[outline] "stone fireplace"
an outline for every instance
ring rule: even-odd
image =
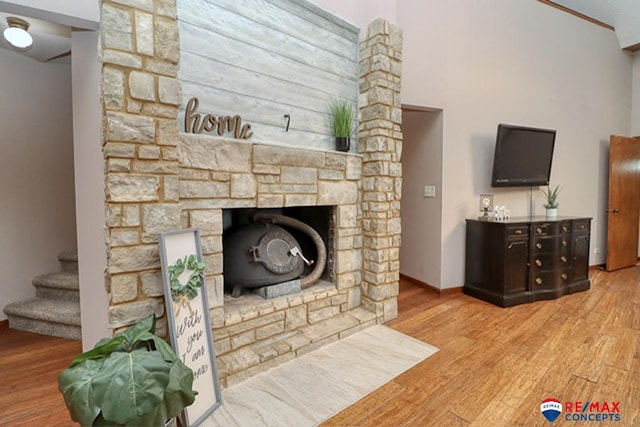
[[[311,350],[378,321],[375,313],[362,308],[363,241],[361,196],[362,174],[362,155],[315,151],[183,135],[180,150],[181,165],[180,196],[183,215],[190,226],[200,228],[203,242],[203,254],[208,265],[207,280],[213,283],[209,296],[220,375],[229,384],[287,360],[302,352]],[[326,272],[318,283],[299,293],[266,300],[256,294],[246,294],[237,299],[224,293],[224,255],[222,241],[225,223],[237,221],[257,210],[264,212],[279,212],[311,221],[326,215],[326,242],[329,255]]]
[[[106,242],[108,258],[106,284],[110,296],[109,321],[114,332],[154,312],[160,319],[160,334],[164,326],[164,295],[158,251],[158,232],[196,226],[200,232],[217,363],[222,386],[227,387],[264,370],[377,323],[396,318],[399,271],[401,170],[400,157],[402,148],[400,90],[402,32],[381,19],[360,31],[359,120],[356,152],[346,153],[325,149],[307,149],[303,140],[298,146],[282,146],[277,139],[266,141],[187,133],[179,125],[179,111],[188,96],[183,96],[184,85],[178,78],[180,56],[179,35],[175,0],[155,2],[155,7],[136,2],[136,6],[105,0],[102,4],[103,109],[105,116],[104,145],[106,193]],[[223,236],[227,218],[237,210],[263,209],[296,214],[320,206],[326,216],[327,270],[316,284],[298,293],[267,299],[250,293],[236,299],[224,293],[224,259]]]

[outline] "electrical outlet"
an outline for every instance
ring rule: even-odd
[[[424,197],[427,198],[435,198],[436,196],[436,190],[435,186],[425,186],[424,189]]]

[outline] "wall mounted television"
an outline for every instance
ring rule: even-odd
[[[549,184],[556,134],[555,130],[537,128],[505,124],[498,124],[491,183],[492,187],[540,186]]]

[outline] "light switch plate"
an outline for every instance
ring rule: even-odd
[[[435,198],[436,196],[436,187],[434,186],[429,186],[429,185],[424,187],[424,197],[427,198]]]

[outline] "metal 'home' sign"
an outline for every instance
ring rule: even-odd
[[[240,115],[230,116],[216,116],[209,114],[202,115],[196,111],[200,103],[197,98],[193,97],[187,103],[185,114],[185,132],[190,133],[199,134],[205,132],[212,132],[216,131],[219,136],[223,135],[227,132],[233,132],[234,138],[239,139],[250,139],[253,135],[250,124],[242,124],[242,119]]]

